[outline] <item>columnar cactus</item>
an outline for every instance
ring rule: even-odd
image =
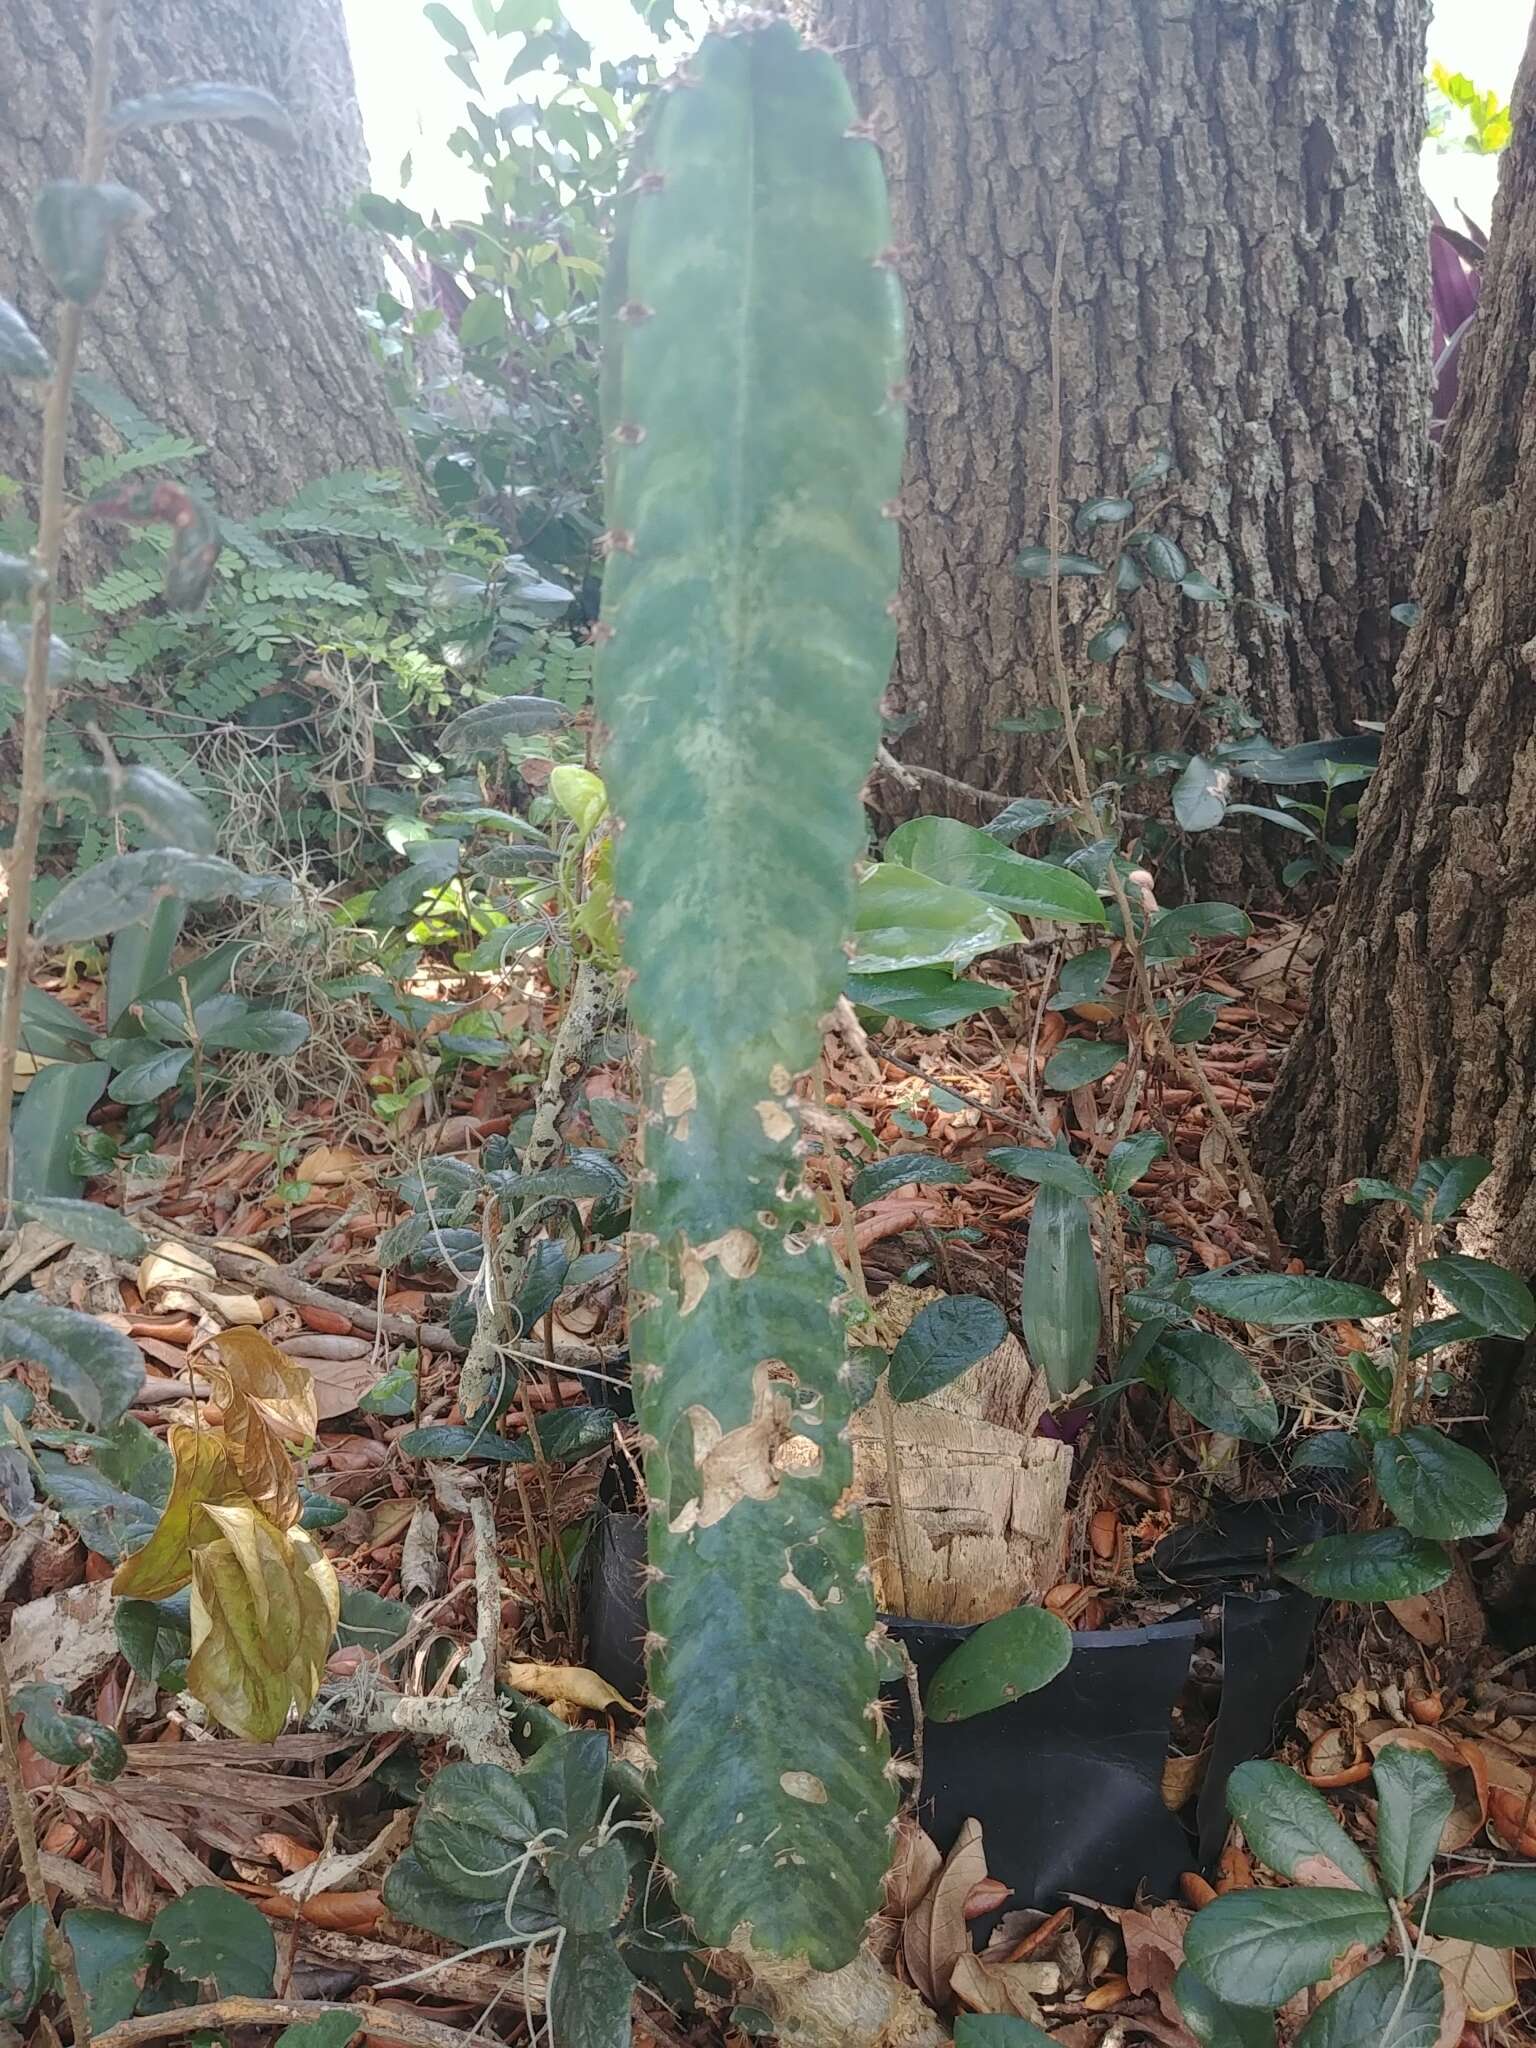
[[[855,866],[864,838],[859,792],[878,743],[878,703],[892,658],[898,545],[888,503],[898,489],[903,439],[900,291],[888,264],[884,175],[836,65],[782,22],[750,18],[709,39],[657,112],[632,189],[610,290],[608,551],[598,676],[632,1012],[647,1064],[643,1148],[632,1230],[631,1350],[650,1501],[649,1721],[665,1856],[701,1939],[838,1966],[852,1958],[877,1899],[896,1796],[876,1707],[879,1643],[859,1521],[851,1509],[850,1394],[840,1282],[800,1176],[800,1089],[843,981]]]

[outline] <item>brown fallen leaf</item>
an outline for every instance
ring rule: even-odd
[[[963,1903],[963,1914],[967,1921],[983,1917],[998,1910],[1011,1896],[1011,1888],[997,1879],[986,1877],[974,1886]]]
[[[1385,1602],[1386,1608],[1415,1641],[1428,1648],[1437,1648],[1445,1642],[1445,1625],[1443,1605],[1429,1595],[1419,1594]]]
[[[257,1835],[255,1845],[287,1874],[299,1871],[314,1863],[320,1855],[318,1849],[292,1835],[276,1831],[268,1831]]]
[[[1084,2009],[1093,2012],[1100,2012],[1113,2009],[1131,1995],[1131,1987],[1127,1977],[1118,1975],[1106,1978],[1086,1995],[1083,2001]]]
[[[1164,1763],[1161,1782],[1161,1794],[1164,1806],[1171,1812],[1177,1812],[1193,1797],[1203,1783],[1211,1752],[1209,1746],[1195,1755],[1187,1756],[1168,1755]]]
[[[932,1886],[903,1925],[902,1957],[913,1984],[937,2010],[942,2008],[950,1996],[951,1981],[957,1962],[971,1951],[971,1939],[962,1908],[972,1889],[987,1876],[981,1825],[975,1819],[967,1819]]]
[[[372,1932],[385,1917],[382,1896],[378,1891],[326,1892],[300,1902],[279,1892],[264,1891],[259,1887],[232,1883],[228,1888],[244,1893],[266,1917],[281,1920],[299,1920],[314,1926],[336,1931],[364,1934]]]
[[[950,1991],[966,2008],[977,2013],[1011,2015],[1043,2027],[1043,2016],[1036,1999],[1056,1996],[1061,1987],[1061,1970],[1055,1962],[1023,1962],[999,1963],[967,1951],[958,1958],[951,1972]]]
[[[1479,2024],[1491,2020],[1515,2006],[1518,1996],[1513,1969],[1513,1957],[1510,1951],[1447,1937],[1421,1936],[1421,1952],[1440,1966],[1449,1992],[1453,1987],[1465,2002],[1466,2017]]]
[[[885,1882],[884,1893],[885,1911],[904,1920],[927,1893],[942,1867],[943,1857],[933,1841],[915,1820],[905,1814],[899,1821],[894,1852]]]
[[[320,1145],[305,1155],[293,1169],[293,1179],[322,1187],[344,1186],[372,1171],[372,1162],[350,1147]]]

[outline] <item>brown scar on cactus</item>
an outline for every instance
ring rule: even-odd
[[[735,1226],[713,1239],[696,1246],[684,1245],[679,1262],[679,1314],[684,1317],[692,1313],[708,1290],[710,1278],[707,1268],[710,1261],[717,1261],[724,1276],[733,1280],[749,1278],[758,1269],[762,1248],[757,1238],[745,1227]]]
[[[742,1499],[765,1501],[775,1497],[783,1477],[775,1462],[775,1452],[791,1435],[791,1402],[771,1370],[778,1361],[761,1360],[753,1371],[753,1419],[726,1433],[711,1410],[698,1403],[689,1406],[682,1417],[692,1432],[692,1457],[701,1489],[667,1522],[670,1533],[684,1534],[718,1524]]]
[[[765,1098],[754,1106],[765,1136],[771,1143],[782,1143],[793,1136],[795,1129],[794,1119],[780,1102]]]
[[[827,1803],[828,1795],[826,1787],[822,1780],[813,1773],[790,1770],[782,1773],[779,1781],[781,1788],[788,1796],[811,1804],[822,1805]]]

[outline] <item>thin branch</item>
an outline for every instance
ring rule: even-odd
[[[233,1997],[128,2019],[98,2036],[98,2048],[136,2048],[139,2044],[247,2026],[274,2029],[344,2014],[371,2038],[402,2044],[402,2048],[468,2048],[471,2036],[458,2029],[405,2010],[398,2005],[370,2004],[351,2005],[317,2001]]]
[[[923,781],[931,782],[958,795],[989,804],[1007,805],[1012,799],[1004,793],[988,790],[924,765],[899,761],[883,743],[877,750],[877,763],[908,790],[916,790]]]

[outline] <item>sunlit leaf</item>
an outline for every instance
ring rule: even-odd
[[[997,1349],[1007,1336],[1007,1321],[994,1303],[978,1296],[944,1296],[923,1306],[893,1348],[889,1370],[891,1397],[900,1402],[918,1400],[939,1390]]]
[[[305,1532],[278,1530],[251,1506],[211,1505],[204,1511],[219,1525],[220,1537],[194,1553],[188,1688],[222,1726],[251,1741],[269,1742],[283,1729],[291,1712],[304,1713],[317,1693],[339,1613],[341,1597],[333,1568]]]
[[[66,883],[36,922],[37,937],[48,944],[63,944],[106,936],[148,916],[162,899],[171,895],[190,901],[228,900],[282,903],[293,900],[293,885],[284,878],[250,876],[225,859],[171,848],[157,848],[113,856]]]
[[[1004,1705],[1049,1683],[1068,1663],[1072,1647],[1072,1632],[1058,1616],[1041,1607],[1018,1607],[982,1625],[943,1661],[928,1686],[924,1704],[928,1717],[941,1723],[962,1720]]]
[[[108,769],[72,764],[52,779],[52,793],[82,799],[98,816],[125,815],[133,817],[156,846],[180,848],[195,854],[213,854],[217,836],[212,818],[200,800],[159,768],[146,764],[116,764]]]
[[[211,1504],[225,1504],[246,1499],[246,1492],[223,1434],[215,1429],[172,1424],[167,1434],[175,1470],[170,1497],[148,1543],[121,1563],[113,1579],[113,1593],[119,1597],[158,1602],[190,1583],[194,1544],[212,1539],[216,1532],[202,1511]]]
[[[232,1463],[250,1500],[279,1528],[290,1527],[299,1517],[297,1472],[287,1445],[305,1442],[314,1436],[318,1423],[314,1377],[308,1368],[286,1357],[258,1328],[238,1327],[222,1332],[216,1341],[217,1362],[209,1362],[214,1399],[222,1410]]]

